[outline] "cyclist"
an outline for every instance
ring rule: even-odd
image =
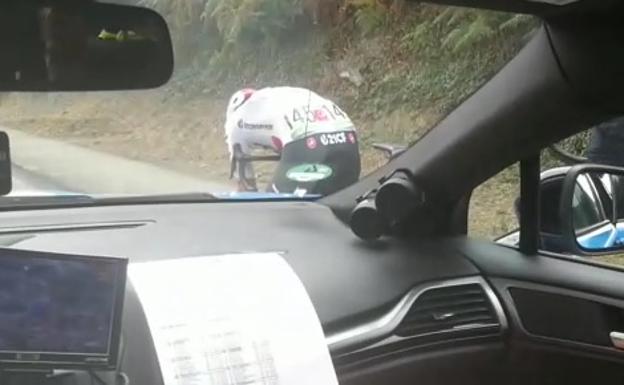
[[[589,162],[614,166],[619,167],[624,167],[624,117],[619,117],[597,125],[592,130],[590,142],[586,150],[585,155]],[[615,209],[616,219],[620,219],[624,218],[624,177],[617,175],[611,175],[611,180],[613,192],[612,193],[615,198]]]
[[[624,167],[624,117],[619,117],[600,124],[592,129],[591,138],[590,142],[586,151],[586,156],[590,162],[604,164],[621,167]]]
[[[294,87],[270,87],[257,90],[243,89],[233,94],[228,104],[225,125],[226,141],[232,162],[231,177],[236,175],[240,191],[257,191],[252,163],[253,159],[252,151],[257,148],[268,149],[280,155],[279,162],[268,190],[274,192],[320,194],[327,195],[351,184],[359,178],[360,170],[360,159],[357,138],[354,126],[347,114],[331,101],[307,89]]]

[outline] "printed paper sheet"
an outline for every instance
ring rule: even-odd
[[[275,253],[239,254],[189,258],[131,264],[129,268],[129,277],[141,301],[154,341],[165,385],[337,385],[337,381],[319,320],[305,289],[295,273],[281,256]]]

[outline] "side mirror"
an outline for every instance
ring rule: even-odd
[[[570,167],[563,181],[559,211],[562,224],[563,237],[570,251],[578,255],[598,255],[615,253],[624,249],[624,168],[587,164]]]

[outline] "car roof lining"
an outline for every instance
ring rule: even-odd
[[[610,8],[619,3],[619,0],[580,0],[564,5],[555,5],[541,1],[519,0],[428,0],[425,2],[443,5],[467,7],[515,13],[530,14],[543,18],[553,17],[573,13],[604,10]]]

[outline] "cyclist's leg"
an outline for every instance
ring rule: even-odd
[[[244,162],[239,162],[239,166],[237,171],[238,191],[243,192],[248,191],[253,192],[257,191],[257,186],[255,176],[255,172],[253,166],[251,162],[246,161]]]

